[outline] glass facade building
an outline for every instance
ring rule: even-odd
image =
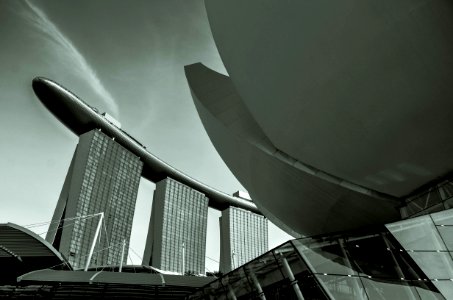
[[[91,266],[112,265],[118,265],[121,260],[122,245],[124,240],[126,242],[123,259],[127,259],[129,242],[139,183],[143,164],[138,157],[131,153],[99,130],[93,130],[81,135],[65,180],[46,240],[53,244],[68,260],[74,268],[81,268],[85,266],[90,248],[92,244],[100,216],[91,215],[104,212],[104,222],[101,228],[101,233],[95,248],[91,262]]]
[[[229,208],[222,211],[222,215],[219,219],[220,227],[220,272],[225,273],[244,264],[262,254],[268,250],[268,228],[267,219],[263,216],[243,209],[230,206]]]
[[[453,209],[390,224],[348,232],[298,239],[287,242],[223,276],[192,295],[190,299],[377,299],[453,299]]]
[[[192,272],[196,274],[204,274],[205,270],[205,260],[208,204],[208,198],[203,194],[171,178],[167,178],[155,184],[157,185],[154,194],[150,222],[143,260],[143,265],[150,265],[163,270],[181,273]]]

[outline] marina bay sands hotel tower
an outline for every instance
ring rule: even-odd
[[[126,262],[136,200],[143,164],[139,158],[100,130],[94,129],[81,135],[64,183],[46,240],[54,245],[60,252],[66,256],[74,268],[81,268],[86,265],[91,246],[94,239],[99,220],[99,211],[104,213],[105,226],[101,227],[101,237],[96,244],[90,266],[120,265],[121,261]],[[190,271],[200,274],[204,273],[207,224],[208,200],[205,195],[170,178],[167,178],[157,183],[153,198],[153,205],[148,235],[143,263],[164,270],[183,273]]]
[[[232,206],[260,214],[253,202],[221,192],[198,181],[167,164],[146,150],[144,146],[122,129],[120,124],[106,113],[102,114],[70,92],[53,81],[39,77],[33,80],[33,89],[37,96],[51,113],[79,137],[79,141],[69,167],[46,240],[67,257],[74,268],[93,266],[118,265],[126,260],[139,183],[141,177],[156,183],[156,189],[143,263],[170,271],[204,273],[207,218],[207,206],[223,211]],[[96,239],[95,249],[91,248]],[[96,232],[101,236],[96,238]],[[89,258],[91,251],[94,255]]]
[[[92,130],[81,135],[69,168],[57,206],[46,239],[54,245],[60,252],[66,256],[74,268],[84,267],[93,242],[100,215],[87,217],[103,211],[105,223],[100,240],[96,245],[91,262],[92,265],[119,265],[121,260],[121,253],[123,253],[123,261],[127,260],[129,242],[137,194],[143,163],[140,159],[99,130]],[[123,252],[122,242],[126,242]]]

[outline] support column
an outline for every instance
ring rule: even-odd
[[[230,298],[232,300],[237,300],[236,295],[235,297],[235,293],[230,284],[228,284],[228,298]]]
[[[290,267],[288,262],[284,256],[282,254],[281,257],[281,261],[285,275],[289,278],[291,286],[292,286],[298,300],[304,300],[304,298],[302,294],[299,286]]]
[[[256,277],[256,276],[253,271],[249,269],[248,272],[256,290],[257,290],[259,299],[264,300],[266,300],[266,298],[261,286],[259,282]]]
[[[338,241],[339,245],[343,255],[345,264],[350,270],[354,270],[345,249],[345,242],[343,238],[340,238]],[[364,300],[368,298],[366,296],[365,298],[362,292],[363,290],[364,292],[364,288],[363,286],[361,287],[356,280],[352,280],[352,285],[354,290],[355,289],[357,291],[357,295],[358,299]],[[351,274],[349,275],[353,275],[355,274]],[[355,279],[357,278],[359,277],[355,277]]]
[[[183,241],[182,246],[182,274],[184,277],[185,273],[185,244]]]

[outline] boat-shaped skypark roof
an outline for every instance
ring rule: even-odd
[[[139,157],[144,163],[142,174],[143,177],[153,182],[157,182],[166,178],[170,177],[196,190],[205,194],[209,199],[209,206],[221,210],[225,209],[230,206],[242,208],[257,213],[261,213],[253,202],[224,193],[209,186],[195,179],[171,166],[146,150],[146,147],[122,129],[106,115],[101,113],[95,108],[89,105],[83,101],[74,94],[55,82],[51,80],[41,77],[37,77],[33,79],[32,87],[35,93],[39,99],[50,112],[67,127],[78,136],[88,131],[95,129],[99,129],[127,149]]]

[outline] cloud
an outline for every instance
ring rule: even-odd
[[[45,14],[44,12],[28,0],[24,1],[26,5],[27,9],[21,14],[27,22],[40,32],[46,40],[48,42],[59,48],[55,53],[59,56],[56,60],[64,61],[66,65],[65,67],[71,70],[72,73],[86,81],[105,103],[109,108],[112,114],[117,117],[119,116],[119,108],[117,103],[110,93],[106,89],[92,67],[91,67],[83,56],[73,44],[52,22]]]

